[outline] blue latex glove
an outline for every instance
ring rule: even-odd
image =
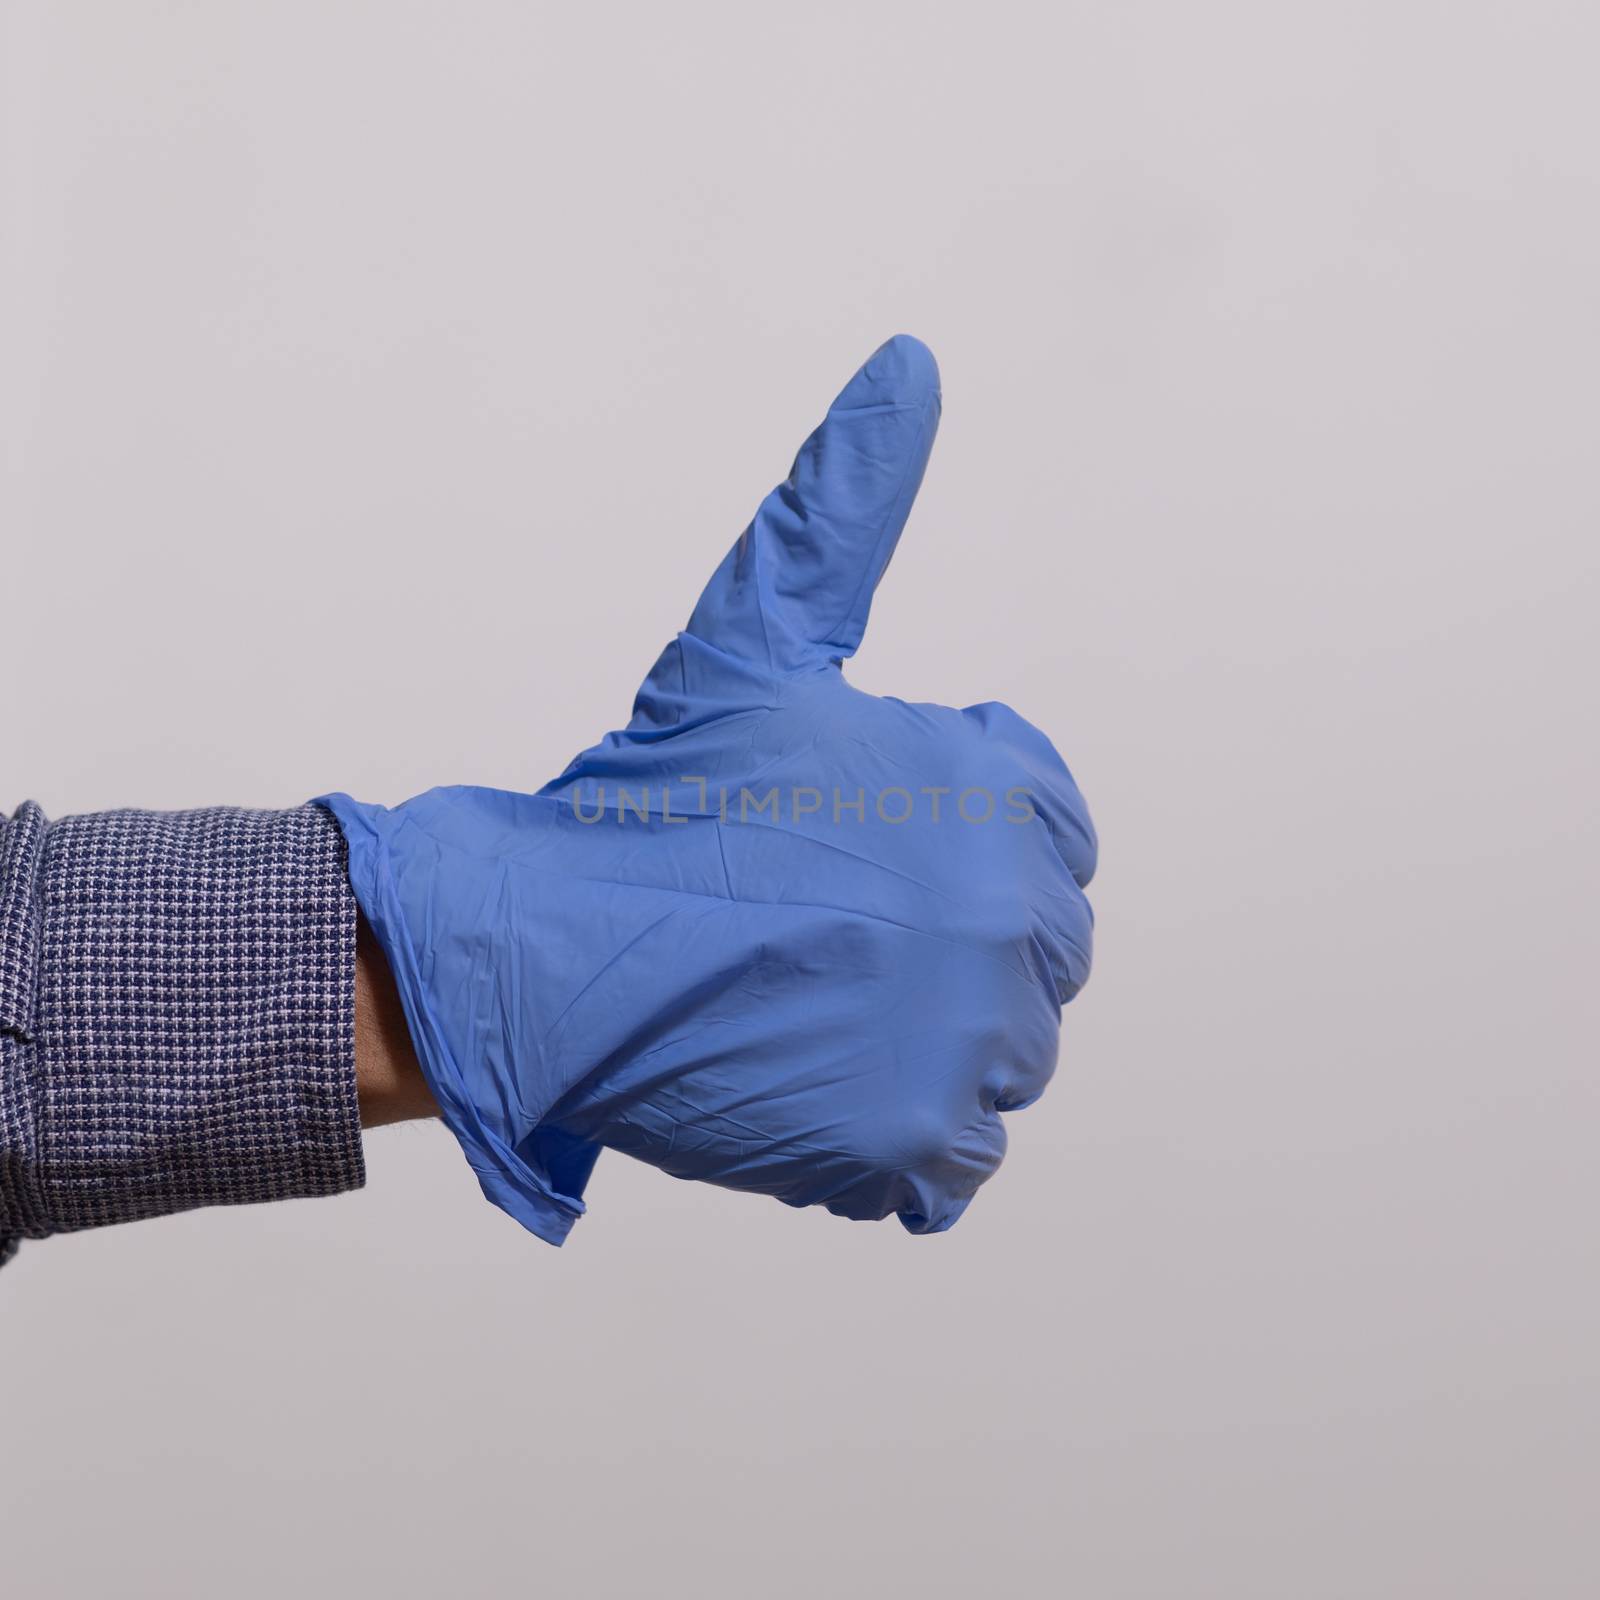
[[[472,787],[438,788],[394,809],[324,797],[346,833],[354,892],[388,956],[427,1080],[489,1198],[551,1243],[566,1237],[600,1146],[623,1151],[675,1174],[873,1220],[895,1212],[913,1233],[948,1228],[1003,1158],[1002,1113],[1036,1099],[1056,1064],[1060,1009],[1089,973],[1092,917],[1085,895],[1097,848],[1082,796],[1046,737],[999,703],[953,709],[861,694],[842,677],[925,470],[941,409],[937,367],[925,346],[903,335],[884,345],[853,378],[711,579],[685,630],[668,645],[641,687],[628,728],[609,734],[534,796]]]

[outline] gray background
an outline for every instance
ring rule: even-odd
[[[441,780],[534,787],[626,712],[635,683],[840,382],[890,332],[917,332],[942,358],[946,422],[922,496],[853,676],[865,688],[957,703],[1003,697],[1052,732],[1085,786],[1104,836],[1097,977],[1069,1014],[1055,1088],[1012,1126],[1010,1161],[952,1235],[924,1240],[691,1186],[607,1157],[569,1248],[553,1252],[488,1207],[441,1129],[378,1133],[361,1196],[160,1222],[28,1248],[0,1284],[0,1585],[12,1596],[470,1594],[1578,1597],[1599,1593],[1593,796],[1600,28],[1589,5],[1123,4],[1055,6],[5,5],[0,8],[0,346],[5,694],[0,807],[287,805],[330,786],[392,802]]]

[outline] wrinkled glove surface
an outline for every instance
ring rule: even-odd
[[[1082,891],[1094,869],[1096,840],[1079,790],[1046,737],[1006,707],[991,703],[959,710],[861,694],[842,677],[923,475],[941,411],[937,367],[925,346],[903,335],[883,346],[853,378],[709,582],[685,630],[666,647],[640,690],[629,725],[584,752],[537,794],[441,787],[393,809],[324,796],[347,835],[352,886],[390,961],[424,1071],[487,1196],[551,1243],[566,1237],[600,1146],[621,1150],[670,1173],[867,1219],[896,1214],[913,1233],[951,1225],[1005,1153],[1001,1115],[1040,1095],[1056,1063],[1060,1011],[1089,973],[1092,917]]]

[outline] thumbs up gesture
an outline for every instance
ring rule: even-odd
[[[884,344],[850,381],[707,584],[685,630],[669,643],[642,684],[627,727],[607,735],[536,794],[442,787],[392,809],[324,796],[348,838],[352,886],[389,959],[424,1073],[487,1196],[551,1243],[566,1237],[600,1148],[618,1149],[674,1174],[869,1220],[896,1214],[913,1233],[950,1227],[1005,1154],[1004,1117],[1041,1094],[1056,1064],[1060,1010],[1088,978],[1092,917],[1083,893],[1095,866],[1095,837],[1081,794],[1047,738],[995,702],[959,710],[862,694],[843,677],[923,476],[940,416],[939,372],[927,347],[904,335]]]

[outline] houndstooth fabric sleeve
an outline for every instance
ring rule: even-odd
[[[314,806],[273,813],[225,808],[176,813],[121,811],[49,821],[31,802],[0,823],[0,1264],[22,1240],[204,1206],[326,1195],[361,1186],[364,1176],[354,1062],[355,902],[347,882],[343,836],[330,814]]]

